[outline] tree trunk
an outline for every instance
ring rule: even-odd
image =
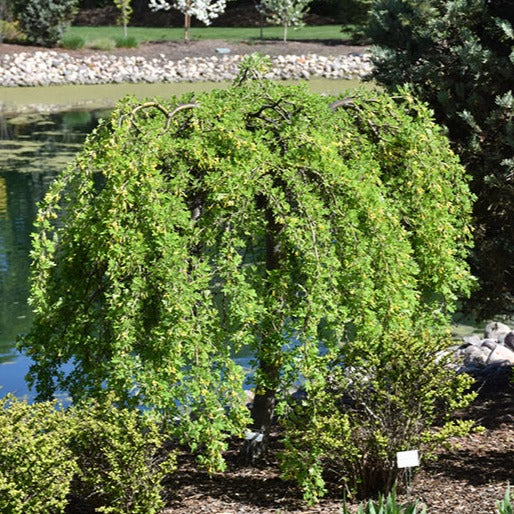
[[[184,40],[187,44],[190,40],[190,33],[191,21],[191,17],[189,13],[185,13],[184,32]]]
[[[281,356],[282,348],[281,334],[270,333],[264,334],[259,351],[259,370],[262,377],[262,383],[256,383],[256,392],[253,403],[252,412],[252,431],[247,438],[242,450],[242,456],[244,461],[249,464],[253,463],[266,450],[273,420],[277,389],[279,385]],[[280,245],[277,240],[277,236],[281,228],[276,222],[271,209],[267,206],[266,211],[267,230],[266,237],[266,268],[269,272],[280,268]],[[279,312],[276,317],[281,317]]]

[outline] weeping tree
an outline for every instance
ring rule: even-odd
[[[244,64],[234,85],[226,90],[142,103],[127,98],[89,137],[74,162],[52,186],[40,208],[34,237],[31,304],[35,313],[33,326],[20,345],[35,360],[28,377],[42,399],[53,395],[58,388],[70,392],[74,400],[114,390],[124,404],[145,407],[169,421],[169,433],[192,448],[209,470],[222,469],[227,437],[252,431],[245,448],[250,459],[265,445],[276,408],[299,377],[318,385],[329,380],[320,357],[334,356],[366,334],[372,339],[410,326],[423,312],[430,323],[443,323],[457,296],[467,291],[470,280],[464,257],[469,243],[468,218],[470,199],[463,171],[425,109],[407,95],[396,102],[378,92],[360,92],[338,100],[309,93],[305,86],[289,87],[251,78],[259,74],[259,65],[253,57]],[[233,357],[244,347],[252,350],[254,371],[249,379]],[[255,393],[251,416],[244,404],[243,381],[251,380]]]

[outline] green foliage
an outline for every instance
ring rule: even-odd
[[[125,37],[121,37],[115,38],[115,44],[117,48],[136,48],[140,45],[139,44],[138,40],[133,36],[129,36]]]
[[[27,42],[38,45],[54,47],[63,36],[67,28],[71,22],[76,12],[77,8],[78,0],[11,0],[14,18],[19,22],[20,28],[27,38]]]
[[[511,504],[512,499],[510,491],[510,486],[509,484],[506,491],[505,496],[502,500],[497,502],[497,504],[498,514],[512,514],[513,510],[512,503]]]
[[[370,36],[378,46],[373,59],[375,66],[374,78],[393,91],[397,86],[408,83],[416,96],[429,103],[434,110],[436,119],[448,127],[449,135],[457,152],[473,177],[472,188],[478,199],[474,207],[476,249],[472,263],[481,283],[481,293],[475,296],[475,302],[483,314],[496,313],[511,307],[514,299],[514,166],[514,126],[513,121],[514,99],[512,86],[514,82],[514,42],[513,19],[510,6],[499,1],[487,2],[480,0],[380,0],[375,3],[371,19]]]
[[[426,459],[434,457],[434,449],[446,444],[450,437],[467,434],[473,426],[473,422],[455,422],[450,419],[450,413],[469,404],[475,395],[466,394],[472,380],[466,375],[456,375],[439,354],[452,344],[451,339],[444,340],[435,332],[414,328],[408,331],[385,331],[378,337],[356,340],[331,356],[327,355],[314,365],[313,375],[324,365],[328,371],[328,386],[320,377],[308,391],[308,397],[300,407],[293,407],[294,414],[285,419],[287,450],[283,458],[283,467],[288,478],[296,477],[305,492],[305,498],[311,501],[324,492],[323,471],[330,469],[346,487],[349,493],[365,498],[391,489],[397,478],[396,452],[413,448],[420,449]],[[302,452],[311,455],[311,462],[301,456]]]
[[[82,37],[78,36],[66,36],[61,39],[60,45],[62,48],[74,50],[83,48],[85,45],[85,41]]]
[[[365,504],[360,504],[355,514],[418,514],[417,505],[417,501],[412,505],[402,506],[397,503],[396,492],[395,487],[386,497],[380,494],[379,493],[378,501],[374,502],[370,500]],[[343,514],[349,514],[350,512],[345,504],[343,511]],[[419,514],[426,514],[426,508],[425,506]]]
[[[127,39],[127,26],[130,20],[130,17],[133,11],[131,4],[131,0],[114,0],[114,3],[120,14],[119,13],[118,23],[123,26],[124,34],[124,38]]]
[[[84,507],[107,513],[158,513],[163,505],[161,495],[163,478],[175,469],[174,456],[163,449],[165,440],[159,425],[136,410],[119,409],[108,396],[100,402],[91,401],[66,410],[50,401],[31,405],[8,396],[1,400],[0,421],[0,444],[2,451],[0,462],[0,511],[15,514],[39,514],[43,512],[64,512],[71,497]]]
[[[25,41],[26,37],[19,28],[19,22],[15,21],[11,21],[0,19],[0,41],[11,43],[21,43]]]
[[[114,40],[110,38],[99,38],[86,43],[87,48],[104,51],[108,51],[112,50],[117,46]]]
[[[66,445],[70,433],[65,423],[65,413],[61,410],[56,410],[54,403],[40,403],[32,406],[9,395],[0,400],[0,445],[2,453],[0,460],[0,511],[15,514],[39,514],[43,512],[64,512],[72,478],[77,469],[72,453]]]
[[[251,78],[266,71],[253,61],[230,89],[143,103],[128,98],[88,139],[74,163],[54,182],[39,210],[34,234],[31,303],[35,314],[33,328],[21,344],[34,361],[29,377],[43,399],[59,388],[69,391],[74,399],[102,396],[105,389],[114,391],[121,404],[144,407],[168,421],[168,433],[190,446],[210,472],[222,468],[227,437],[242,434],[249,422],[242,389],[244,372],[231,358],[244,346],[251,350],[258,364],[254,378],[257,397],[277,398],[301,377],[310,395],[304,411],[292,408],[288,452],[300,477],[303,461],[312,463],[314,481],[303,483],[316,496],[322,486],[320,474],[329,442],[342,436],[351,444],[346,454],[360,451],[349,429],[357,422],[333,408],[338,400],[326,390],[330,384],[343,391],[343,359],[356,369],[361,362],[375,366],[371,381],[381,388],[406,386],[393,367],[379,369],[398,350],[397,367],[405,370],[409,354],[400,350],[422,351],[406,334],[418,318],[428,319],[427,325],[444,323],[458,296],[467,292],[471,282],[464,258],[470,241],[467,223],[471,203],[464,172],[426,108],[406,94],[396,101],[378,92],[360,92],[339,101],[309,93],[305,86],[289,87]],[[421,395],[420,417],[428,410],[431,398],[448,398],[450,385],[438,384],[441,395],[420,379]],[[459,404],[462,379],[458,379],[448,404]],[[307,418],[308,446],[301,441],[301,426],[293,421]],[[414,360],[433,358],[432,346]],[[401,407],[411,399],[395,392]],[[319,423],[328,430],[316,442]],[[376,401],[390,398],[379,388]],[[268,420],[256,427],[266,433]],[[73,361],[72,372],[62,366]]]
[[[291,26],[298,27],[303,25],[303,18],[307,11],[312,0],[261,0],[259,6],[266,15],[267,17],[267,21],[273,24],[280,25],[283,27],[283,41],[287,43],[288,28]]]
[[[94,507],[96,512],[116,514],[130,513],[150,514],[160,512],[163,506],[162,495],[162,480],[175,469],[174,454],[168,454],[163,450],[164,438],[157,424],[137,411],[114,407],[112,401],[104,401],[98,402],[93,401],[71,408],[67,420],[72,429],[69,445],[75,457],[79,469],[73,483],[72,492],[75,497],[82,499],[82,504]]]

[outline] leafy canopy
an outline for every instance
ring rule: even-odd
[[[230,434],[242,434],[249,421],[243,398],[244,371],[232,358],[244,346],[254,352],[256,370],[253,380],[257,391],[270,390],[279,398],[298,377],[309,377],[320,350],[336,352],[364,333],[373,339],[385,330],[406,329],[421,312],[440,323],[459,295],[468,291],[470,280],[464,257],[470,242],[467,226],[470,200],[463,171],[425,107],[406,95],[396,101],[378,92],[359,92],[331,106],[334,99],[312,94],[303,86],[293,87],[249,80],[256,68],[245,66],[237,83],[227,90],[143,103],[126,98],[89,138],[73,164],[55,181],[40,207],[34,236],[31,303],[35,313],[33,328],[20,345],[35,360],[28,378],[44,399],[60,388],[69,391],[75,400],[113,390],[125,404],[143,406],[172,420],[168,430],[200,453],[210,470],[223,467],[221,453]]]

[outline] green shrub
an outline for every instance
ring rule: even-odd
[[[467,375],[458,375],[436,357],[441,350],[451,345],[451,337],[446,341],[425,329],[410,332],[397,330],[372,339],[354,341],[331,359],[327,357],[323,359],[328,373],[328,385],[322,381],[307,384],[309,397],[299,406],[293,407],[292,414],[282,422],[286,427],[286,450],[282,458],[282,466],[286,478],[295,479],[303,489],[305,498],[311,502],[324,493],[323,471],[329,470],[343,483],[350,494],[365,498],[390,491],[397,479],[396,452],[415,448],[420,449],[425,458],[434,457],[434,449],[447,443],[451,436],[468,434],[473,422],[453,422],[449,416],[455,409],[468,405],[474,396],[464,394],[472,381]]]
[[[175,464],[174,455],[166,454],[162,449],[164,438],[157,424],[141,415],[139,411],[115,407],[111,401],[86,403],[69,409],[69,421],[72,427],[70,447],[77,460],[79,470],[72,486],[73,495],[87,502],[99,512],[112,513],[152,514],[159,511],[163,506],[161,495],[163,478],[174,469]]]
[[[28,42],[33,44],[52,47],[56,45],[62,38],[66,29],[71,22],[77,10],[78,0],[12,0],[13,15],[19,22],[21,30],[26,36]]]
[[[121,37],[115,38],[115,44],[117,48],[136,48],[140,45],[139,44],[138,40],[133,36],[123,36],[125,37]]]
[[[114,49],[116,45],[114,40],[109,38],[99,38],[92,41],[87,42],[86,47],[91,49],[105,51],[110,51]]]
[[[44,512],[63,513],[70,498],[99,512],[119,514],[128,512],[146,514],[158,512],[163,506],[161,481],[175,466],[174,456],[163,450],[164,438],[157,424],[142,416],[139,411],[116,407],[110,399],[101,403],[93,402],[72,407],[66,410],[52,402],[37,403],[30,405],[9,395],[0,401],[0,512],[12,514],[40,514]]]
[[[19,22],[15,21],[1,20],[0,18],[0,42],[3,41],[10,43],[20,43],[26,41],[26,37],[20,29],[19,26]]]
[[[505,496],[502,501],[498,501],[497,504],[498,514],[512,514],[513,512],[512,504],[511,502],[510,485],[509,485],[505,494]]]
[[[57,410],[52,402],[39,403],[30,405],[9,395],[0,401],[0,512],[14,514],[39,514],[43,512],[63,512],[67,502],[66,498],[69,492],[72,478],[77,469],[74,457],[67,444],[69,435],[66,419],[66,413],[62,410]]]
[[[85,41],[82,37],[78,36],[66,36],[60,41],[60,46],[66,49],[73,50],[80,49],[84,47],[85,45]]]

